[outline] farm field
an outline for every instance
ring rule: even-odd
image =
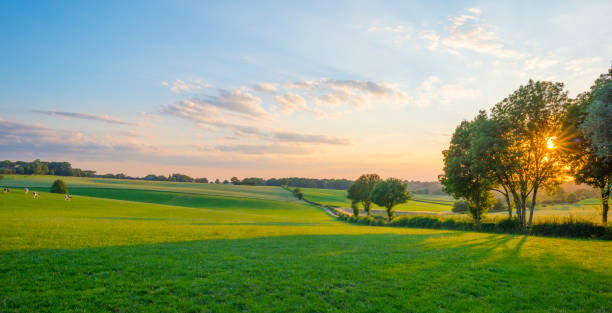
[[[434,195],[422,195],[413,195],[413,199],[403,204],[397,205],[395,208],[396,211],[425,211],[438,212],[451,211],[454,200],[450,197]],[[349,208],[351,204],[350,201],[346,197],[347,192],[343,190],[323,189],[315,188],[300,188],[304,194],[304,198],[311,201],[325,205]],[[372,209],[385,209],[376,205],[372,205]]]
[[[612,275],[605,265],[612,255],[612,247],[608,242],[418,229],[359,226],[338,222],[316,207],[300,203],[156,191],[82,188],[83,193],[108,199],[75,195],[72,201],[64,201],[62,195],[41,192],[40,200],[16,191],[0,196],[0,311],[14,312],[45,311],[118,311],[141,312],[170,311],[271,311],[297,312],[314,311],[342,312],[350,311],[421,312],[441,311],[464,312],[546,312],[550,311],[605,312],[612,308]]]
[[[165,191],[201,194],[221,196],[239,197],[296,202],[295,198],[280,187],[262,186],[237,186],[218,184],[190,183],[136,180],[72,177],[61,177],[45,175],[4,175],[2,182],[2,186],[15,187],[23,188],[24,187],[48,189],[54,181],[59,178],[65,181],[71,193],[77,192],[77,188],[112,188],[150,190]]]

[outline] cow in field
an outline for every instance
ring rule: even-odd
[[[38,199],[39,197],[39,193],[37,192],[33,192],[33,197],[34,199]]]
[[[71,195],[67,194],[65,194],[65,201],[70,201],[71,199]]]
[[[29,193],[29,189],[27,188],[28,187],[24,188],[24,193],[27,194]]]
[[[5,193],[9,193],[9,189],[8,188],[4,188],[3,192]]]

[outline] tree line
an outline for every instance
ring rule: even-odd
[[[607,224],[608,200],[610,195],[612,171],[612,68],[597,79],[588,91],[580,94],[575,98],[570,98],[562,83],[530,80],[496,105],[489,112],[481,111],[472,121],[462,121],[453,133],[448,149],[443,151],[444,165],[443,173],[438,177],[445,191],[457,198],[466,199],[478,226],[482,217],[495,203],[493,192],[501,194],[505,200],[510,218],[516,218],[525,229],[532,225],[535,206],[538,202],[538,196],[542,191],[557,188],[562,182],[572,178],[578,183],[584,183],[599,190],[602,210],[602,222]]]

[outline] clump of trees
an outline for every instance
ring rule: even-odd
[[[368,216],[371,216],[371,204],[373,203],[386,208],[389,222],[394,218],[394,214],[393,207],[398,204],[404,203],[412,197],[407,189],[407,185],[399,179],[393,178],[389,178],[386,180],[381,180],[380,176],[376,174],[363,174],[349,187],[347,198],[351,200],[351,206],[354,216],[358,218],[359,212],[359,204],[362,204]]]
[[[300,188],[296,188],[292,191],[294,195],[294,196],[300,200],[303,200],[304,196],[304,195]]]
[[[347,198],[351,200],[353,209],[355,216],[359,216],[359,211],[358,204],[361,203],[367,215],[371,217],[371,205],[373,201],[371,198],[371,195],[374,188],[381,180],[380,176],[376,174],[364,174],[359,177],[356,181],[349,186],[348,191]]]
[[[59,180],[59,179],[54,181],[50,189],[50,193],[66,194],[68,193],[68,189],[66,185],[63,180]]]
[[[444,173],[438,177],[445,190],[456,198],[466,199],[478,227],[482,215],[495,204],[491,191],[496,191],[505,199],[509,216],[513,218],[513,211],[523,229],[531,227],[538,195],[543,190],[554,190],[568,176],[573,176],[576,181],[600,189],[603,216],[602,221],[606,223],[612,171],[612,127],[612,69],[599,78],[589,92],[580,95],[575,99],[569,98],[562,83],[531,80],[494,106],[490,113],[481,111],[474,120],[461,122],[452,136],[449,148],[443,151]]]

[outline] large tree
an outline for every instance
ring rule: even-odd
[[[370,196],[376,184],[381,181],[380,175],[375,174],[364,174],[359,177],[355,182],[351,184],[348,190],[347,198],[352,201],[352,207],[356,205],[360,202],[363,206],[368,216],[372,215],[371,214],[371,209],[370,209],[372,201],[370,198]]]
[[[502,127],[500,135],[504,140],[504,144],[498,149],[493,149],[491,153],[496,153],[497,164],[493,164],[501,173],[504,180],[504,185],[512,195],[516,206],[519,219],[524,227],[531,227],[538,193],[542,188],[552,187],[560,183],[564,174],[564,161],[560,149],[556,149],[556,142],[562,138],[562,128],[566,111],[570,101],[562,83],[547,82],[530,80],[527,85],[522,86],[495,106],[492,110],[492,119]],[[527,220],[526,211],[529,196],[531,196],[531,202],[529,210],[529,219]]]
[[[452,136],[449,148],[443,151],[444,163],[444,173],[439,178],[444,190],[456,198],[462,198],[468,201],[472,215],[476,222],[477,226],[480,226],[481,216],[489,207],[491,203],[490,198],[490,191],[494,185],[494,181],[490,176],[490,172],[485,163],[479,157],[480,153],[473,145],[474,142],[479,140],[478,130],[481,123],[485,123],[487,119],[486,114],[481,111],[474,121],[463,121],[456,129]]]
[[[590,91],[580,94],[574,103],[568,110],[567,126],[568,140],[564,141],[563,151],[567,152],[567,156],[572,173],[577,183],[584,183],[600,190],[602,222],[607,224],[612,178],[612,156],[610,148],[612,126],[612,67],[608,73],[602,75],[595,82]]]
[[[377,183],[371,193],[371,200],[376,204],[380,206],[385,207],[387,212],[389,221],[393,220],[394,214],[393,207],[398,204],[404,203],[412,197],[407,190],[407,185],[397,178],[387,178],[389,179]]]

